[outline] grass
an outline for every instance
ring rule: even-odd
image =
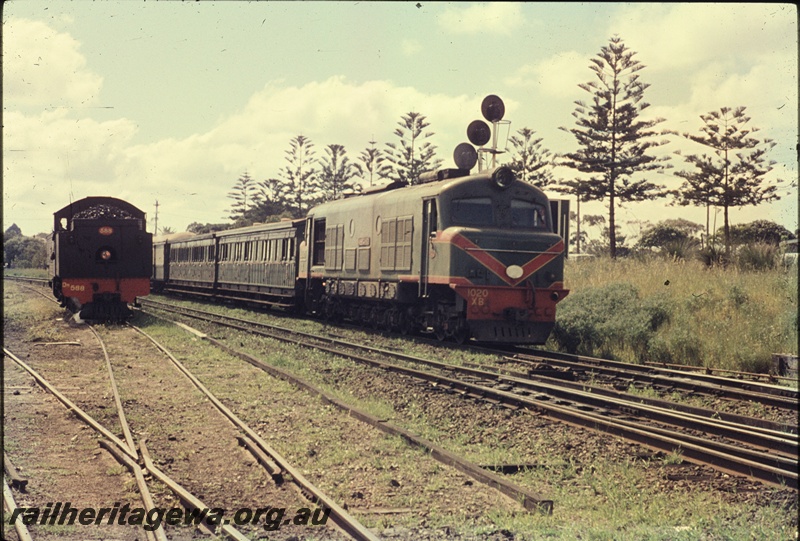
[[[477,442],[467,430],[454,433],[446,427],[458,424],[458,417],[442,412],[435,414],[420,407],[414,399],[415,389],[409,389],[407,406],[399,409],[381,397],[356,398],[348,388],[338,383],[336,375],[340,368],[351,366],[350,362],[318,351],[296,348],[269,340],[218,329],[211,334],[226,337],[235,348],[249,350],[266,362],[283,367],[339,396],[344,401],[367,409],[479,463],[535,463],[541,466],[514,475],[514,481],[554,500],[557,504],[552,516],[529,513],[486,510],[478,522],[433,514],[424,519],[428,528],[446,527],[466,538],[511,532],[519,539],[677,540],[710,539],[767,539],[780,540],[794,538],[793,510],[785,510],[779,502],[769,506],[746,502],[732,503],[707,488],[654,484],[646,469],[669,467],[683,460],[679,452],[668,454],[643,466],[640,461],[621,460],[617,457],[588,456],[569,461],[547,452],[542,436],[530,440],[528,446],[510,447],[505,443],[504,430],[514,430],[514,423],[496,427]],[[291,390],[289,385],[274,380],[268,384],[260,377],[231,381],[223,378],[209,381],[247,417],[268,395],[270,401]],[[397,452],[406,444],[396,438],[382,438],[363,455],[369,468],[377,472],[376,479],[385,486],[396,477]],[[320,441],[319,425],[300,422],[294,426],[297,442],[286,449],[291,455],[304,456],[310,442]],[[198,344],[180,357],[190,357],[194,368],[219,363],[228,356]],[[186,339],[185,331],[150,321],[149,330],[171,345]],[[407,516],[365,517],[372,527],[413,527],[415,518]],[[412,506],[425,494],[437,494],[442,487],[437,480],[421,487],[422,494],[410,494],[392,501],[395,506]],[[317,458],[317,466],[328,469],[351,458],[346,448]],[[752,298],[736,293],[731,304],[745,306]],[[333,495],[347,497],[350,489],[343,491],[330,487]],[[637,294],[644,298],[647,293],[637,288]],[[193,321],[192,326],[204,328],[203,324]],[[313,328],[312,322],[302,322],[305,327]]]
[[[30,268],[7,268],[3,270],[5,276],[9,276],[31,278],[50,278],[48,269]]]
[[[798,354],[798,284],[796,269],[780,267],[761,271],[747,271],[733,266],[708,268],[699,261],[677,261],[660,258],[611,260],[606,258],[578,261],[569,261],[565,273],[570,294],[559,306],[556,329],[548,345],[558,349],[634,362],[646,361],[663,362],[764,373],[770,369],[772,353]]]

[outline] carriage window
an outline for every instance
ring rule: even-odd
[[[511,225],[515,228],[547,228],[545,208],[535,203],[521,200],[512,200],[511,205]]]
[[[492,203],[490,198],[470,198],[466,199],[454,199],[451,203],[451,218],[454,225],[475,226],[490,226],[494,224]]]

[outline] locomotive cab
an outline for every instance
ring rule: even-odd
[[[467,333],[478,341],[543,343],[551,332],[555,318],[555,305],[568,294],[563,285],[563,260],[564,244],[561,237],[553,231],[549,201],[542,191],[531,185],[517,181],[509,168],[501,167],[477,179],[454,183],[440,192],[438,199],[438,229],[429,239],[429,248],[423,256],[428,258],[428,283],[442,283],[454,292],[446,318],[438,323],[449,333]]]

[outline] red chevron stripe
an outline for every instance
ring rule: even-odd
[[[505,282],[514,287],[524,281],[563,252],[564,245],[561,239],[555,244],[533,258],[522,266],[523,272],[522,276],[515,280],[508,277],[506,273],[507,266],[489,253],[459,233],[441,235],[433,242],[441,242],[453,244],[478,261]]]

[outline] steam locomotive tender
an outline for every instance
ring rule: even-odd
[[[81,319],[104,320],[121,320],[132,315],[127,303],[133,303],[137,296],[149,295],[152,264],[152,235],[146,231],[145,213],[129,203],[112,197],[87,197],[65,207],[54,214],[54,229],[50,242],[50,284],[55,297],[72,312],[80,314]]]
[[[304,220],[289,221],[209,234],[182,240],[160,240],[154,244],[153,287],[200,294],[212,299],[225,297],[286,306],[334,320],[344,319],[405,332],[431,332],[441,339],[527,344],[543,344],[554,326],[556,305],[568,293],[563,286],[564,242],[554,231],[549,202],[542,190],[516,179],[512,170],[505,166],[472,175],[465,169],[444,169],[420,178],[422,184],[407,186],[395,184],[366,193],[326,203],[312,209]]]

